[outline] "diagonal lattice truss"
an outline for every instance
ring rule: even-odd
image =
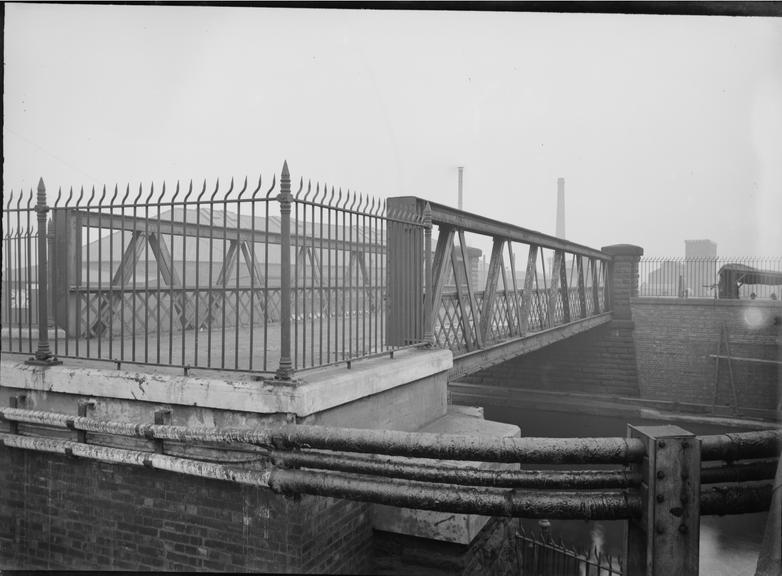
[[[608,257],[593,250],[536,233],[538,240],[519,241],[521,234],[509,226],[507,235],[491,234],[490,249],[484,251],[477,247],[487,245],[488,228],[481,234],[480,226],[462,227],[458,218],[451,218],[453,210],[435,206],[432,220],[437,226],[433,263],[432,298],[434,303],[433,336],[437,346],[449,348],[458,354],[475,350],[503,341],[563,325],[609,311],[607,292]]]

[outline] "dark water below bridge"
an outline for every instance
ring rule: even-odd
[[[767,512],[719,517],[715,516],[701,517],[700,556],[700,576],[753,576],[766,522]],[[551,412],[487,406],[484,412],[487,419],[515,424],[520,427],[524,436],[577,437],[626,436],[626,424],[641,425],[655,425],[672,423],[651,420],[593,416],[560,412]],[[563,521],[551,520],[551,535],[581,549],[597,545],[607,554],[618,556],[622,554],[624,521]],[[696,434],[713,434],[727,432],[725,428],[712,425],[686,423],[679,426]],[[523,520],[524,528],[538,530],[537,521]],[[737,428],[730,428],[732,432],[743,431]]]

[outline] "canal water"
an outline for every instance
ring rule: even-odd
[[[701,518],[700,557],[700,576],[753,576],[768,513],[722,516],[706,516]],[[659,425],[672,423],[651,420],[593,416],[560,412],[550,412],[486,406],[484,412],[486,419],[515,424],[520,427],[524,436],[573,437],[593,437],[626,436],[626,424],[641,425]],[[551,535],[581,549],[596,547],[603,553],[618,556],[622,554],[624,521],[563,521],[551,520]],[[712,425],[685,423],[678,426],[696,434],[714,434],[726,432],[725,428]],[[538,530],[537,521],[523,520],[524,528]],[[731,428],[732,433],[743,430]]]

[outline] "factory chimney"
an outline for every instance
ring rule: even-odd
[[[463,173],[464,167],[459,165],[458,170],[458,209],[461,210],[463,209]]]
[[[557,179],[557,203],[556,226],[556,236],[559,238],[565,239],[565,180],[562,176]]]

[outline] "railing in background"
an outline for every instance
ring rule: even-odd
[[[555,541],[546,529],[542,528],[536,533],[531,530],[527,531],[521,526],[516,535],[516,549],[520,576],[619,576],[623,573],[621,556],[610,556],[596,547],[580,551],[561,540]]]
[[[413,197],[402,197],[389,199],[389,205],[425,216],[438,227],[436,246],[433,256],[432,283],[433,336],[434,344],[451,349],[457,354],[481,349],[504,340],[523,336],[610,311],[608,267],[612,257],[597,250],[558,238]],[[492,252],[484,287],[478,287],[476,249],[467,245],[466,232],[492,238]],[[404,299],[399,306],[393,297],[390,302],[390,324],[398,316],[408,314],[409,308]],[[518,248],[519,244],[527,246],[525,269],[517,271],[515,253],[524,253]],[[389,336],[398,344],[406,342],[402,331]],[[395,244],[388,243],[392,260],[402,260],[402,256],[394,257]],[[413,331],[410,336],[413,341],[419,337],[420,331]]]
[[[782,298],[782,257],[700,257],[696,258],[674,257],[642,257],[639,264],[639,297],[705,298],[774,299]],[[734,272],[729,275],[725,275],[725,268]],[[722,276],[723,286],[719,285]]]
[[[46,205],[45,189],[39,192],[39,207],[33,206],[33,195],[10,196],[4,215],[3,327],[2,346],[6,351],[35,353],[39,304],[37,298],[39,259],[46,263],[46,252],[36,255],[39,230],[46,234],[46,222],[36,224],[32,211],[52,212],[48,238],[51,313],[42,320],[52,326],[53,351],[56,356],[151,364],[275,373],[288,379],[294,370],[350,360],[395,349],[385,340],[386,227],[395,225],[424,229],[419,216],[386,209],[384,201],[301,181],[298,190],[292,194],[286,162],[281,179],[262,191],[262,181],[249,191],[247,181],[235,192],[233,179],[228,189],[200,187],[166,193],[166,188],[143,190],[80,191],[75,202],[72,189],[61,206],[62,190],[51,208]],[[407,274],[420,277],[425,255],[407,259]]]

